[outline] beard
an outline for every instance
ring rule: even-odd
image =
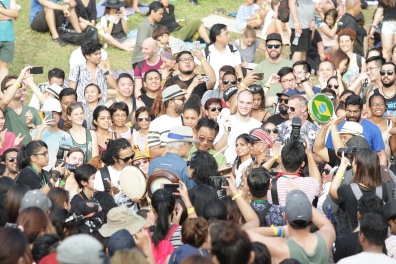
[[[175,106],[175,109],[174,109],[177,114],[182,114],[183,112],[183,105],[179,105]]]
[[[280,106],[279,109],[280,114],[284,115],[287,114],[288,110],[289,109],[285,106]]]
[[[389,83],[385,83],[382,81],[383,86],[387,88],[388,88],[394,85],[395,84],[395,80],[391,81]]]
[[[357,117],[346,117],[346,121],[349,121],[359,123],[361,119],[361,116]]]
[[[270,52],[269,55],[270,58],[274,60],[278,59],[280,57],[281,53],[276,51],[272,52]]]
[[[192,74],[194,70],[182,71],[180,70],[181,73],[188,75]]]

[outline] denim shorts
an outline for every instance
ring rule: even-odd
[[[13,62],[14,54],[14,46],[15,48],[14,42],[5,42],[7,41],[1,42],[0,40],[0,61],[6,62],[9,63]]]
[[[382,23],[381,34],[390,35],[396,34],[396,21],[386,21]]]

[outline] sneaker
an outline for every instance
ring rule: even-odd
[[[67,45],[67,44],[58,37],[59,38],[53,39],[53,41],[55,45],[63,47]]]

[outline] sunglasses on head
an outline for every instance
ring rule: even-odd
[[[289,101],[289,99],[286,99],[278,98],[278,102],[280,103],[284,102],[286,105]]]
[[[142,122],[144,120],[148,122],[151,121],[151,117],[147,116],[143,116],[145,117],[138,117],[138,122]]]
[[[133,163],[133,165],[138,166],[140,166],[142,164],[147,164],[148,160],[147,159],[144,159],[136,161]]]
[[[122,162],[126,163],[130,160],[134,158],[135,154],[134,152],[130,157],[122,158],[117,157],[119,158],[117,159],[124,161]]]
[[[263,88],[261,86],[257,85],[252,85],[248,87],[251,92],[261,91]]]
[[[221,112],[222,108],[223,107],[210,107],[210,111],[213,112],[215,112],[217,110],[219,112]]]
[[[279,134],[277,133],[279,132],[277,128],[272,128],[274,129],[263,129],[268,132],[269,135],[271,132],[275,134]]]
[[[225,85],[228,85],[230,82],[232,85],[236,85],[237,81],[235,80],[224,80],[221,82]]]
[[[328,83],[327,88],[331,89],[333,87],[336,89],[340,88],[339,87],[339,85],[338,84],[334,85],[329,84]]]
[[[388,70],[389,71],[381,70],[380,73],[381,76],[385,76],[386,73],[389,77],[390,76],[394,74],[394,71]]]
[[[274,48],[277,49],[281,47],[281,45],[279,44],[267,44],[267,48],[270,49]]]

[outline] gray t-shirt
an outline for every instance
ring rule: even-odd
[[[240,45],[241,41],[241,39],[238,39],[233,42],[232,45],[236,47],[241,55],[242,61],[243,62],[254,63],[255,53],[256,49],[259,47],[260,43],[260,41],[256,38],[251,45],[244,49],[242,49]]]
[[[142,47],[142,42],[146,39],[150,37],[152,37],[152,32],[154,28],[154,25],[152,25],[149,19],[145,18],[139,26],[137,35],[136,44],[133,52],[132,59],[132,64],[137,63],[142,60],[143,60]]]
[[[315,8],[312,0],[297,0],[296,5],[297,10],[297,14],[301,28],[304,29],[308,29],[311,23],[313,18],[314,18]],[[294,21],[292,16],[290,13],[289,18],[289,27],[291,28],[295,28]]]

